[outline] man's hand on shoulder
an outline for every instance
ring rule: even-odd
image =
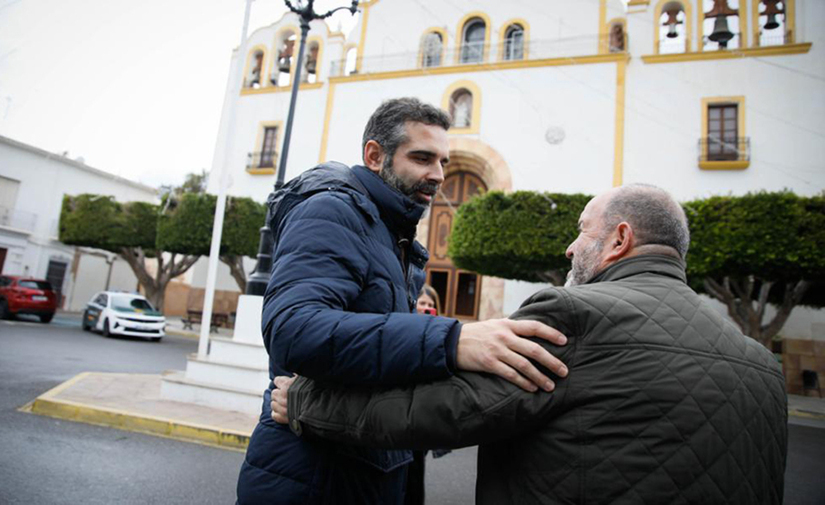
[[[537,321],[500,319],[464,324],[459,335],[456,358],[457,366],[460,370],[492,373],[509,381],[528,391],[537,391],[538,387],[551,392],[555,387],[553,381],[540,372],[530,361],[531,359],[541,364],[560,377],[565,377],[568,371],[566,366],[558,359],[538,344],[522,337],[538,337],[557,345],[564,345],[567,341],[566,337],[556,330]]]

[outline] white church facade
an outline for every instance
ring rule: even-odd
[[[789,189],[801,195],[819,194],[825,187],[825,147],[822,124],[825,112],[825,58],[822,52],[825,3],[818,0],[628,0],[560,0],[553,2],[534,0],[363,0],[358,22],[348,35],[330,30],[322,20],[311,23],[286,171],[286,181],[322,161],[335,160],[351,165],[361,163],[361,134],[368,117],[383,100],[412,95],[450,111],[455,123],[449,132],[451,157],[441,198],[420,225],[418,238],[432,253],[427,280],[438,289],[446,315],[469,319],[483,319],[510,314],[537,286],[482,276],[455,268],[445,253],[454,208],[478,192],[527,190],[595,194],[620,184],[642,182],[661,186],[683,201],[706,196]],[[297,16],[291,14],[252,33],[235,53],[212,168],[213,175],[225,167],[232,182],[228,193],[264,201],[274,185],[297,61],[299,29]],[[799,308],[783,333],[808,339],[825,321],[823,313]],[[209,192],[217,193],[218,177],[210,177]]]

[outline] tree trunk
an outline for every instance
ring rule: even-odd
[[[232,277],[238,285],[242,293],[246,293],[246,277],[244,269],[243,260],[244,257],[240,255],[223,255],[219,257],[222,262],[229,266]]]
[[[808,281],[802,280],[784,283],[783,303],[776,307],[777,312],[767,324],[763,324],[765,310],[768,303],[768,296],[775,283],[770,281],[760,281],[753,276],[742,279],[732,279],[728,277],[724,277],[721,283],[711,278],[705,278],[704,285],[709,294],[726,305],[728,314],[740,328],[744,334],[756,340],[770,350],[773,337],[779,333],[795,306],[800,302],[810,285]],[[757,283],[759,284],[758,292],[754,293]]]
[[[194,265],[199,257],[186,255],[182,257],[180,261],[176,261],[176,254],[172,253],[169,263],[164,261],[162,252],[158,251],[156,256],[157,268],[154,278],[146,268],[146,258],[142,248],[122,248],[119,255],[125,260],[132,270],[146,293],[146,297],[158,310],[163,311],[166,287],[171,280],[181,275]]]

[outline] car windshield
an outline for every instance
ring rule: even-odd
[[[18,282],[18,286],[22,288],[33,289],[46,290],[51,291],[52,287],[50,283],[46,281],[22,280]]]
[[[112,296],[112,307],[115,309],[138,310],[143,311],[153,311],[155,310],[151,304],[144,298],[137,298],[129,296]]]

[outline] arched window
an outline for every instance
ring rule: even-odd
[[[320,42],[316,40],[309,40],[305,49],[306,53],[304,57],[305,62],[302,71],[301,82],[306,83],[314,83],[318,81],[318,70],[320,50]]]
[[[270,82],[276,86],[287,86],[291,84],[291,74],[293,58],[297,39],[295,32],[290,31],[286,31],[279,36],[276,41],[275,64],[270,77]]]
[[[450,98],[450,107],[449,111],[452,118],[452,122],[451,126],[454,128],[468,128],[472,125],[473,103],[473,95],[467,88],[460,88],[453,92]]]
[[[687,51],[686,16],[684,7],[682,3],[673,1],[664,5],[659,19],[658,34],[658,53],[662,54],[677,53],[681,53]]]
[[[739,11],[740,3],[746,0],[703,0],[702,21],[700,25],[700,30],[703,35],[700,42],[704,51],[728,49],[741,47],[741,31]]]
[[[253,50],[247,63],[247,72],[244,81],[244,88],[259,88],[261,85],[261,75],[265,56],[263,50],[257,49]]]
[[[483,61],[484,57],[484,47],[486,39],[486,32],[487,28],[485,22],[479,18],[474,18],[465,23],[462,38],[460,63],[479,63]]]
[[[768,46],[781,45],[793,42],[791,30],[787,19],[790,8],[788,0],[760,0],[755,8],[757,17],[756,22],[757,26],[756,39],[757,46]]]
[[[609,52],[613,53],[626,51],[626,37],[623,23],[619,22],[615,22],[610,25],[609,36]]]
[[[444,44],[443,36],[437,32],[428,32],[425,36],[422,42],[422,67],[436,67],[441,65],[442,61],[442,55]]]
[[[524,28],[518,24],[514,24],[507,27],[505,31],[503,59],[506,60],[522,60],[524,57]]]

